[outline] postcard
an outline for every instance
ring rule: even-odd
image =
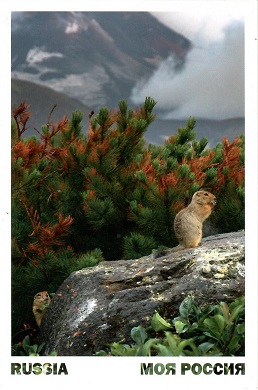
[[[253,0],[237,1],[137,1],[84,3],[79,1],[10,1],[1,7],[1,96],[2,139],[1,168],[2,294],[0,366],[0,387],[5,390],[15,386],[21,389],[81,385],[117,389],[135,386],[150,389],[169,385],[183,389],[215,387],[254,390],[258,385],[258,349],[257,188],[257,2]]]

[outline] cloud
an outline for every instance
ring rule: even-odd
[[[238,16],[230,21],[225,15],[215,19],[197,17],[187,14],[180,16],[172,14],[162,15],[164,25],[169,23],[171,27],[193,41],[193,49],[188,53],[184,67],[180,72],[175,72],[173,57],[170,57],[160,65],[158,69],[146,83],[137,83],[132,92],[132,99],[137,105],[147,96],[151,96],[158,101],[157,107],[164,112],[164,117],[172,119],[185,119],[192,115],[198,118],[221,119],[244,116],[244,25]]]
[[[169,28],[171,28],[189,39],[196,44],[209,44],[223,39],[225,32],[225,27],[234,22],[238,21],[242,22],[243,18],[242,14],[237,9],[233,11],[232,6],[229,14],[224,8],[219,14],[211,11],[210,13],[197,11],[199,12],[187,12],[181,13],[175,12],[171,13],[163,12],[152,13],[152,15]]]

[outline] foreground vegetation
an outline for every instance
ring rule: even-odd
[[[179,316],[169,320],[165,320],[156,311],[151,320],[150,325],[146,328],[140,325],[131,329],[131,339],[126,343],[114,342],[97,352],[95,356],[243,356],[245,348],[244,297],[237,298],[229,305],[224,302],[214,305],[208,305],[201,309],[194,301],[193,297],[189,296],[182,301],[179,307]],[[40,356],[44,346],[44,342],[40,345],[32,344],[28,335],[19,343],[13,345],[13,352],[15,355],[28,356]],[[56,356],[55,350],[50,356]]]
[[[96,355],[99,356],[239,356],[244,355],[244,336],[245,332],[244,319],[244,297],[235,299],[230,305],[224,302],[216,305],[209,305],[202,309],[196,305],[193,298],[190,296],[183,300],[179,308],[179,316],[169,321],[164,320],[158,313],[153,314],[149,328],[145,328],[140,325],[131,329],[131,335],[132,343],[126,343],[114,342],[109,345],[107,349],[99,351]]]
[[[79,111],[74,112],[70,121],[65,116],[57,124],[51,122],[51,114],[36,136],[26,138],[26,130],[31,115],[25,102],[13,110],[12,129],[12,323],[14,342],[35,328],[31,309],[34,294],[44,289],[53,294],[70,273],[81,268],[95,265],[102,260],[131,259],[146,255],[159,246],[171,247],[177,244],[173,230],[173,221],[177,212],[188,204],[194,192],[203,188],[215,193],[218,201],[215,212],[209,220],[210,232],[220,233],[244,229],[244,138],[242,134],[231,142],[226,138],[213,149],[208,148],[208,138],[197,141],[194,129],[197,122],[193,117],[161,146],[145,145],[144,134],[155,117],[153,112],[156,102],[148,97],[144,103],[138,110],[129,110],[125,101],[120,101],[118,109],[110,111],[103,106],[97,115],[89,114],[89,127],[87,134],[82,128],[81,123],[83,116]]]

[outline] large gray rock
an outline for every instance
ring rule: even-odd
[[[192,294],[199,305],[223,301],[230,302],[235,298],[244,294],[244,232],[238,232],[213,236],[203,239],[202,245],[197,248],[184,250],[174,253],[150,255],[136,260],[124,260],[103,262],[94,267],[80,270],[71,274],[63,283],[58,290],[43,319],[39,336],[39,342],[45,341],[45,354],[50,354],[53,350],[59,355],[92,355],[97,351],[113,341],[130,340],[130,331],[132,327],[140,325],[146,326],[156,310],[167,319],[178,315],[178,306],[188,294]]]

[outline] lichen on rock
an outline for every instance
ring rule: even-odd
[[[156,309],[162,317],[171,318],[177,315],[179,305],[186,296],[191,294],[199,305],[223,301],[230,302],[239,296],[244,295],[244,231],[213,236],[205,238],[199,248],[187,249],[174,253],[167,253],[163,256],[155,258],[151,255],[134,260],[122,260],[106,262],[102,262],[97,266],[80,270],[71,274],[63,283],[58,290],[42,322],[39,337],[39,342],[45,342],[45,353],[47,354],[54,350],[59,355],[67,356],[92,355],[98,350],[115,341],[121,341],[130,338],[130,331],[132,327],[139,325],[147,326]]]

